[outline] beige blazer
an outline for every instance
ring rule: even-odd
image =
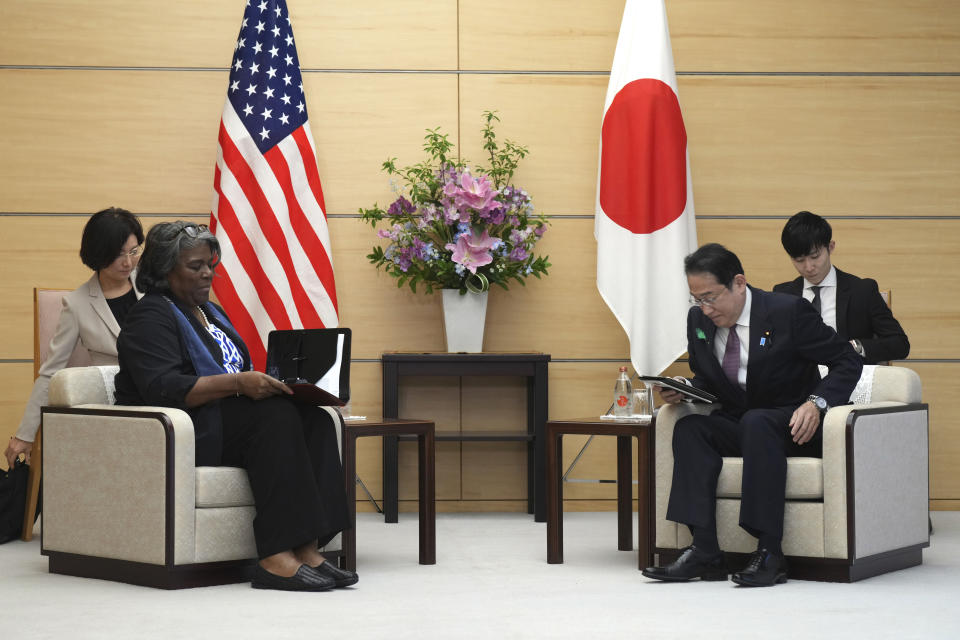
[[[48,356],[40,368],[16,436],[22,440],[32,442],[40,425],[40,408],[47,403],[50,378],[65,366],[78,343],[88,351],[93,365],[116,365],[118,361],[116,343],[120,328],[104,296],[96,272],[86,283],[63,297],[61,313],[56,332],[50,343]],[[138,299],[144,295],[133,287]]]

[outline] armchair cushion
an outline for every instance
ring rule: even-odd
[[[786,499],[823,499],[823,481],[822,460],[818,458],[800,457],[789,457],[787,463]],[[725,498],[739,498],[741,494],[743,463],[743,458],[724,457],[720,475],[718,479],[717,496]]]
[[[245,470],[233,467],[196,467],[196,508],[209,508],[243,506],[254,506],[254,499],[247,474]]]

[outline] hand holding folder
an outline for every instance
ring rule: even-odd
[[[655,386],[665,387],[676,391],[693,400],[712,403],[717,401],[717,397],[710,393],[681,381],[669,377],[653,376],[638,376],[638,379],[649,383]]]

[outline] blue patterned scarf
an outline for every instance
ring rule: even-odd
[[[189,411],[194,423],[196,447],[196,460],[198,465],[219,465],[222,448],[222,421],[219,401],[213,401]],[[183,311],[169,297],[164,296],[173,310],[183,340],[192,364],[198,376],[209,376],[227,373],[222,362],[216,360]],[[212,304],[208,302],[201,306],[209,319],[214,319],[239,349],[243,343],[233,326],[226,317]],[[246,364],[246,370],[253,370],[248,356]]]

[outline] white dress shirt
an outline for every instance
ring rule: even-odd
[[[836,313],[837,309],[837,278],[835,266],[831,266],[830,271],[818,285],[815,285],[804,278],[804,283],[802,295],[807,300],[812,302],[814,295],[811,287],[816,286],[820,286],[821,312],[821,316],[824,322],[836,331],[837,327]]]

